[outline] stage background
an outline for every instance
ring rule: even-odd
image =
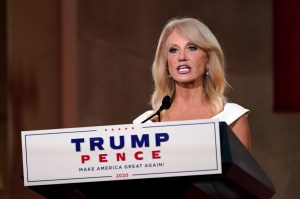
[[[147,0],[143,1],[135,0],[122,1],[86,0],[82,1],[70,0],[31,0],[25,1],[9,0],[1,2],[1,58],[0,62],[1,120],[0,148],[1,152],[0,167],[0,199],[38,199],[43,198],[23,186],[21,178],[22,165],[20,131],[27,130],[131,123],[134,118],[149,108],[148,103],[152,89],[151,66],[159,35],[163,26],[169,18],[176,16],[191,16],[202,20],[215,34],[224,50],[227,66],[227,76],[232,88],[228,93],[229,99],[251,110],[249,117],[253,143],[253,155],[273,181],[276,189],[275,199],[296,199],[299,194],[300,176],[299,137],[299,126],[300,116],[299,112],[275,111],[274,85],[279,85],[283,80],[275,80],[274,65],[288,69],[286,65],[282,65],[273,57],[276,41],[274,32],[276,23],[273,11],[273,3],[291,6],[294,1],[253,0],[249,1],[231,0],[220,1],[216,0]],[[290,43],[299,42],[299,38],[283,30],[279,35],[286,33]],[[285,53],[296,51],[283,42],[284,46],[279,46]],[[285,25],[299,23],[299,20],[291,20],[287,19]],[[284,77],[286,82],[294,76],[288,74]],[[285,12],[291,12],[296,10],[287,7]],[[299,92],[299,87],[295,87],[294,93]],[[277,13],[281,13],[279,5]],[[287,58],[289,54],[282,57]]]

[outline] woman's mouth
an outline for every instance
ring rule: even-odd
[[[178,67],[177,70],[181,73],[186,73],[190,71],[192,69],[188,66],[186,65],[182,65]]]

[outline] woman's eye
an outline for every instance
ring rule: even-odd
[[[175,53],[179,50],[176,48],[170,48],[169,51],[171,53]]]
[[[188,49],[191,51],[194,51],[198,49],[198,47],[194,45],[190,45],[189,47],[188,45]]]

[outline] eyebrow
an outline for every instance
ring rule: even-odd
[[[195,43],[190,41],[188,41],[186,45],[186,46],[191,45],[195,45],[199,47],[201,46],[199,46]],[[170,43],[172,44],[166,44],[167,47],[178,46],[178,44],[174,43]]]

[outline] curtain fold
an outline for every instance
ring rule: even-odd
[[[273,3],[273,64],[273,72],[274,93],[273,112],[300,112],[300,0],[274,0]]]

